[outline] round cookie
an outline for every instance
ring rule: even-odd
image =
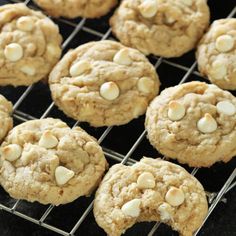
[[[61,54],[61,43],[62,39],[59,33],[59,29],[51,20],[41,13],[30,9],[22,3],[17,4],[9,4],[0,7],[0,85],[14,85],[12,86],[28,85],[32,84],[44,78],[48,75],[52,68],[59,59]]]
[[[12,103],[8,101],[5,97],[0,94],[0,144],[1,142],[8,132],[8,131],[12,129],[13,125],[13,121],[10,115],[12,112]]]
[[[215,85],[210,85],[200,82],[190,82],[188,83],[165,89],[159,96],[155,98],[147,109],[145,125],[148,133],[148,139],[155,148],[163,154],[170,158],[177,159],[180,163],[184,163],[194,167],[208,167],[219,161],[229,162],[236,153],[236,98],[230,93],[219,88]]]
[[[89,18],[97,18],[102,16],[106,14],[117,4],[117,0],[72,0],[68,1],[60,0],[35,0],[33,1],[37,4],[49,14],[55,17],[60,17],[60,16],[68,18],[84,17]]]
[[[0,168],[1,166],[0,182],[3,187],[13,198],[20,199],[24,199],[31,202],[37,201],[43,204],[52,204],[56,205],[68,203],[76,199],[81,196],[88,195],[96,188],[104,174],[107,164],[101,148],[93,137],[87,134],[85,131],[78,127],[71,129],[63,122],[57,119],[48,118],[46,119],[29,121],[17,126],[11,130],[3,143],[1,149]]]
[[[209,24],[209,9],[205,0],[132,0],[134,1],[124,0],[111,19],[110,22],[114,35],[125,45],[136,48],[145,54],[152,54],[169,58],[170,57],[178,57],[194,48]]]
[[[96,193],[94,205],[94,214],[98,225],[104,229],[108,235],[119,236],[125,232],[129,228],[138,222],[151,221],[160,221],[169,225],[183,236],[189,236],[200,227],[207,213],[208,207],[204,189],[197,179],[191,175],[182,167],[160,159],[144,158],[140,161],[132,166],[125,166],[121,164],[114,165],[108,172],[101,183]]]
[[[209,30],[203,37],[199,44],[198,49],[196,55],[198,63],[199,70],[203,75],[208,77],[211,82],[215,84],[224,89],[235,90],[236,88],[236,32],[236,21],[235,17],[230,19],[222,19],[214,21],[211,26]]]
[[[80,121],[88,122],[94,127],[117,125],[125,124],[137,117],[144,114],[149,103],[158,93],[160,83],[157,75],[155,69],[145,56],[135,49],[125,47],[118,42],[106,41],[91,42],[83,45],[73,50],[69,51],[55,67],[50,75],[49,81],[53,99],[58,107],[68,116]]]

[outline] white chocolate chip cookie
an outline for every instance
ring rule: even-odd
[[[12,129],[13,123],[13,121],[11,117],[10,116],[12,112],[12,103],[8,101],[7,100],[4,96],[0,95],[0,143],[7,134],[10,129]]]
[[[158,93],[160,83],[154,67],[145,57],[144,55],[137,50],[125,47],[118,42],[108,41],[91,42],[83,45],[73,50],[69,51],[55,67],[50,75],[49,81],[53,99],[58,107],[68,116],[80,121],[88,122],[93,126],[107,126],[124,124],[139,116],[144,114],[149,103]]]
[[[205,76],[213,83],[224,89],[235,90],[236,88],[236,19],[234,18],[228,19],[222,19],[214,21],[208,31],[203,37],[199,44],[198,49],[196,55],[197,58],[199,71]]]
[[[68,18],[84,17],[89,18],[97,18],[102,16],[106,14],[117,4],[117,0],[63,0],[35,0],[33,1],[37,4],[49,14],[55,17],[59,17],[62,16]]]
[[[24,199],[31,202],[37,201],[43,204],[52,204],[57,205],[69,203],[81,196],[88,195],[97,187],[105,171],[107,164],[101,148],[93,137],[87,134],[85,131],[78,127],[71,129],[63,122],[57,119],[48,118],[46,119],[29,121],[17,126],[11,130],[3,143],[1,147],[0,166],[0,182],[3,187],[13,198],[20,199]]]
[[[167,88],[157,97],[153,100],[147,110],[145,124],[148,134],[148,139],[154,147],[164,155],[171,158],[176,159],[181,163],[185,163],[194,167],[208,167],[219,161],[229,162],[236,153],[236,98],[230,93],[219,88],[215,85],[210,85],[200,82],[190,82],[178,86]]]
[[[114,165],[108,172],[101,183],[96,195],[94,205],[94,212],[95,218],[99,226],[102,227],[109,236],[119,236],[136,223],[147,221],[160,221],[169,225],[183,236],[191,236],[201,225],[207,213],[208,206],[204,190],[202,186],[195,177],[191,175],[183,168],[175,164],[160,159],[144,158],[140,161],[132,166],[125,166],[121,164]],[[140,178],[142,180],[140,186]]]
[[[61,55],[61,43],[62,39],[59,33],[59,29],[51,20],[41,13],[30,9],[25,4],[19,3],[21,4],[9,4],[0,7],[0,85],[9,85],[18,86],[23,85],[27,86],[45,78],[59,59]]]
[[[194,48],[209,24],[209,9],[205,0],[127,0],[123,0],[113,16],[110,20],[111,27],[114,34],[124,45],[136,48],[145,54],[152,54],[169,58],[170,57],[178,57]]]

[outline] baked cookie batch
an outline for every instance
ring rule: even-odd
[[[214,21],[204,36],[209,24],[210,12],[205,0],[123,0],[110,20],[112,31],[121,43],[109,40],[90,42],[68,51],[60,61],[62,39],[57,25],[41,12],[33,10],[22,4],[9,4],[0,7],[0,85],[27,86],[46,78],[55,104],[68,116],[82,122],[86,122],[95,127],[122,125],[146,113],[145,125],[150,143],[162,154],[192,167],[209,167],[218,161],[229,162],[236,154],[236,98],[229,92],[222,89],[236,89],[236,19],[222,19]],[[190,236],[201,226],[208,210],[206,195],[202,186],[197,179],[180,166],[160,159],[144,158],[132,166],[118,164],[111,167],[105,176],[108,165],[102,150],[97,141],[78,126],[72,129],[59,119],[49,118],[29,121],[14,127],[11,115],[14,106],[0,94],[0,184],[13,198],[46,204],[60,205],[71,202],[81,196],[88,196],[97,188],[94,205],[94,215],[98,225],[102,227],[108,235],[119,236],[137,222],[150,221],[162,221],[184,236]],[[197,47],[196,55],[200,73],[208,78],[214,85],[195,81],[167,88],[158,97],[160,82],[156,70],[145,56],[151,54],[164,57],[178,57]],[[64,1],[60,0],[34,0],[36,4],[51,16],[71,18],[79,17],[96,18],[105,15],[117,4],[116,0],[95,0],[91,1],[79,0]]]

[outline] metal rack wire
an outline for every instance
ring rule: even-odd
[[[76,235],[76,233],[80,227],[85,221],[92,209],[93,204],[93,200],[89,201],[85,209],[82,213],[76,220],[72,227],[68,230],[62,229],[47,222],[47,219],[51,217],[52,212],[56,207],[52,205],[46,207],[42,213],[38,218],[32,216],[17,209],[23,201],[17,200],[10,207],[0,201],[0,209],[13,214],[57,233],[61,235],[70,236]],[[58,19],[57,21],[72,28],[70,35],[64,39],[63,48],[66,52],[66,49],[78,34],[83,31],[101,40],[111,38],[111,29],[106,29],[106,32],[101,32],[86,25],[87,20],[83,18],[76,22],[63,19]],[[131,157],[137,150],[146,136],[146,131],[143,129],[134,142],[125,154],[116,151],[111,148],[102,147],[107,158],[113,162],[131,165],[137,161]],[[183,75],[177,85],[187,81],[191,75],[197,76],[200,80],[203,79],[196,69],[197,64],[195,60],[189,67],[181,63],[171,60],[167,60],[160,57],[152,57],[151,60],[155,66],[156,69],[164,64],[181,71]],[[32,85],[23,91],[17,100],[14,104],[13,118],[19,122],[24,122],[33,119],[37,118],[25,112],[20,109],[22,103],[26,101],[36,85]],[[221,200],[223,196],[235,186],[235,181],[233,184],[236,174],[236,168],[230,174],[226,181],[220,189],[220,191],[214,195],[210,205],[208,214],[204,222],[206,221]],[[103,146],[103,143],[108,137],[114,129],[114,127],[108,127],[102,131],[98,138],[98,142]],[[53,101],[42,112],[40,118],[44,118],[49,116],[55,108]],[[147,236],[152,236],[156,231],[161,223],[153,224]],[[8,2],[16,3],[23,2],[33,8],[36,5],[32,5],[32,0],[21,1],[17,0],[6,1]],[[232,10],[228,17],[233,17],[236,13],[236,5]],[[191,175],[197,175],[198,169],[196,168],[191,170]],[[194,234],[196,235],[200,232],[201,228]],[[74,122],[73,126],[78,125],[78,122]]]

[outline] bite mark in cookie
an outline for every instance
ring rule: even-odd
[[[95,218],[99,226],[103,228],[108,235],[119,236],[125,232],[129,228],[138,222],[151,221],[160,221],[169,225],[181,235],[186,236],[193,235],[194,231],[200,227],[207,213],[208,206],[204,190],[198,180],[189,174],[186,170],[179,166],[160,159],[145,158],[131,166],[126,166],[119,164],[112,166],[101,183],[96,193],[94,204],[94,212]]]

